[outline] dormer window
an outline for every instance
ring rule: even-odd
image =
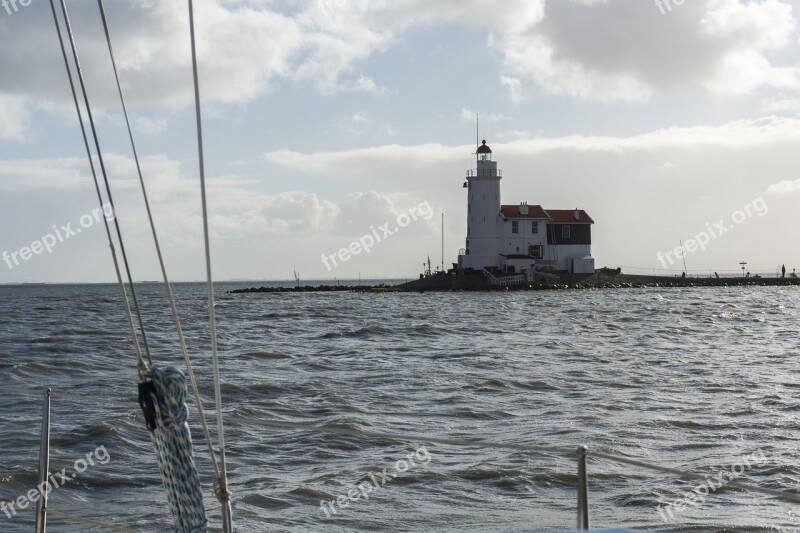
[[[512,221],[512,234],[518,234],[519,232],[519,221]]]

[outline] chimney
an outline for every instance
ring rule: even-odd
[[[519,207],[519,213],[524,216],[527,216],[529,212],[529,207],[526,202],[523,202]]]
[[[579,221],[580,219],[580,211],[577,207],[574,212],[574,217],[576,221]]]

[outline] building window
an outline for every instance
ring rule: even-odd
[[[562,226],[562,238],[569,239],[571,236],[571,228],[572,227],[564,225],[566,226]]]
[[[539,233],[539,222],[537,221],[533,221],[532,224],[532,233],[538,235]]]
[[[539,260],[544,258],[543,257],[543,246],[541,245],[530,245],[529,248],[529,255],[535,259]]]
[[[517,221],[512,221],[512,234],[518,234],[519,232],[519,222]]]

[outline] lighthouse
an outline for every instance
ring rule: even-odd
[[[479,270],[499,267],[498,234],[498,221],[501,209],[500,182],[502,177],[497,167],[497,162],[493,161],[491,149],[484,140],[477,150],[477,167],[475,171],[470,170],[467,175],[468,203],[466,253],[460,258],[461,268],[469,268]]]
[[[513,275],[529,272],[533,273],[543,271],[576,274],[594,274],[594,259],[591,255],[591,232],[594,222],[586,211],[579,209],[545,209],[540,205],[523,202],[517,204],[503,205],[501,199],[500,182],[502,178],[491,149],[484,140],[477,150],[477,169],[467,171],[467,180],[464,186],[468,194],[467,230],[466,247],[459,254],[458,269],[463,272],[487,271],[494,275]]]

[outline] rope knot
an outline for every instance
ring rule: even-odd
[[[232,493],[228,490],[226,481],[220,477],[216,477],[213,482],[213,492],[218,501],[223,504],[229,501],[232,497]]]
[[[154,367],[148,371],[147,376],[154,384],[156,391],[158,404],[161,412],[162,420],[165,426],[182,426],[188,419],[188,408],[185,403],[187,388],[186,377],[180,369],[173,367],[162,369]]]

